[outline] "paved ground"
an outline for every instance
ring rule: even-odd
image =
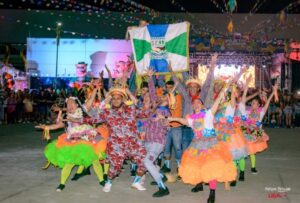
[[[24,203],[57,202],[104,202],[109,203],[113,202],[144,203],[152,202],[193,203],[205,202],[208,195],[208,190],[207,186],[203,192],[196,194],[190,192],[191,186],[185,185],[180,182],[167,184],[171,193],[169,196],[159,199],[154,199],[151,195],[157,189],[150,185],[151,177],[147,176],[146,183],[147,191],[141,192],[133,190],[129,187],[131,180],[128,167],[122,174],[113,184],[112,193],[104,193],[100,187],[94,174],[90,176],[82,178],[76,182],[69,181],[64,191],[60,193],[54,192],[59,182],[60,170],[52,167],[45,171],[41,170],[41,166],[44,164],[43,149],[45,144],[41,139],[41,132],[36,131],[31,124],[16,124],[16,125],[0,126],[0,202],[20,202]],[[247,160],[246,171],[246,182],[238,183],[238,187],[231,189],[231,191],[225,191],[223,184],[218,184],[217,197],[217,202],[224,203],[242,202],[261,203],[267,202],[282,203],[289,202],[300,203],[300,178],[299,174],[300,164],[300,129],[265,129],[270,136],[269,149],[265,152],[257,156],[257,162],[259,174],[253,175],[249,173],[250,163],[249,159]],[[280,189],[286,190],[286,193],[280,193]],[[61,132],[57,132],[52,135],[58,135]]]

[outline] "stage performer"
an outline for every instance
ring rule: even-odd
[[[131,187],[140,191],[146,190],[141,183],[141,177],[146,171],[143,161],[146,154],[146,150],[138,140],[137,125],[137,118],[147,117],[150,113],[150,111],[142,111],[134,105],[126,105],[125,101],[128,95],[135,105],[136,104],[136,100],[129,90],[122,87],[112,87],[109,92],[109,97],[106,99],[110,100],[111,108],[107,109],[100,109],[97,117],[81,119],[83,123],[99,123],[104,122],[110,127],[110,135],[108,140],[106,153],[108,158],[106,160],[109,164],[108,179],[103,190],[105,192],[111,192],[112,180],[120,173],[123,163],[126,158],[130,158],[138,165],[137,173],[131,186]],[[90,100],[91,102],[95,97],[94,93]]]
[[[103,171],[99,161],[105,159],[105,152],[108,134],[107,129],[103,128],[95,129],[91,126],[86,124],[81,125],[77,122],[71,122],[75,119],[81,120],[83,117],[83,111],[79,100],[75,97],[70,97],[66,99],[67,107],[67,118],[63,120],[61,111],[59,112],[56,124],[50,125],[39,125],[35,127],[45,130],[44,131],[54,130],[66,127],[66,132],[58,137],[58,139],[51,142],[47,145],[44,153],[48,161],[52,164],[61,168],[62,168],[61,175],[61,181],[56,191],[60,192],[65,188],[65,184],[74,166],[88,167],[92,164],[99,181],[100,185],[104,186]]]
[[[246,141],[240,128],[240,120],[241,120],[239,116],[234,116],[236,108],[236,98],[237,94],[235,85],[233,83],[231,91],[227,93],[226,101],[221,102],[221,103],[215,117],[215,127],[217,136],[228,144],[229,148],[233,158],[234,164],[239,166],[240,172],[239,180],[244,181],[245,160],[244,158],[248,156]],[[230,186],[236,186],[236,180],[231,182]]]
[[[247,149],[250,157],[251,165],[251,171],[253,174],[257,174],[256,165],[256,158],[255,154],[263,151],[268,148],[267,142],[269,138],[262,128],[262,120],[264,116],[268,109],[271,100],[275,95],[275,101],[278,97],[277,96],[278,83],[273,86],[273,91],[265,103],[264,107],[260,107],[259,99],[254,98],[251,103],[251,107],[246,111],[246,96],[248,88],[246,85],[242,99],[238,106],[238,114],[240,114],[243,121],[243,125],[241,127],[245,138],[247,142]]]
[[[196,185],[203,190],[202,183],[209,183],[210,193],[207,202],[211,203],[215,201],[215,193],[217,182],[227,182],[235,180],[236,176],[236,169],[233,163],[231,154],[228,148],[227,144],[217,139],[214,127],[214,115],[217,110],[222,97],[224,97],[225,87],[220,93],[210,109],[206,109],[203,107],[203,103],[200,98],[194,99],[193,104],[194,113],[189,115],[185,118],[169,118],[169,121],[175,121],[180,122],[185,125],[190,126],[193,130],[195,135],[191,143],[183,154],[181,164],[179,168],[179,174],[182,178],[183,182]]]

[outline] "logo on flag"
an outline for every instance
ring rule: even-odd
[[[183,22],[181,23],[172,24],[154,25],[148,25],[144,27],[140,27],[130,30],[130,34],[136,68],[139,75],[144,75],[150,67],[160,74],[164,74],[168,72],[168,63],[170,62],[174,71],[179,72],[187,71],[189,68],[189,52],[188,48],[189,30],[189,22]]]

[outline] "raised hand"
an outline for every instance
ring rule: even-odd
[[[91,85],[97,89],[101,87],[100,82],[100,81],[98,78],[97,80],[93,80],[91,83]]]
[[[216,62],[218,57],[218,52],[217,54],[216,52],[211,55],[211,60],[215,62]]]
[[[99,78],[102,78],[103,80],[104,75],[104,71],[102,70],[99,74]]]
[[[57,107],[59,106],[53,105],[51,108],[51,110],[55,112],[60,111],[61,111],[61,108]]]
[[[154,75],[155,71],[150,67],[149,68],[146,73],[147,73],[148,76],[151,77]]]
[[[246,85],[248,86],[252,79],[252,75],[249,75],[246,79]]]
[[[109,76],[111,76],[111,72],[109,68],[108,68],[106,64],[105,63],[105,68]]]
[[[275,102],[278,102],[279,101],[278,92],[278,83],[277,83],[273,86],[273,90]]]
[[[108,69],[107,64],[105,64],[105,68],[107,72],[110,72],[109,67]]]
[[[241,68],[241,72],[244,73],[247,71],[248,67],[245,65]]]

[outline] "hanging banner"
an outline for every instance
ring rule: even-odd
[[[135,28],[129,31],[134,55],[137,72],[140,75],[144,75],[150,67],[155,70],[159,74],[164,74],[168,72],[168,63],[170,63],[174,71],[179,72],[187,71],[189,68],[189,28],[190,24],[187,22],[181,22],[183,23],[170,24],[148,25],[144,27]]]

